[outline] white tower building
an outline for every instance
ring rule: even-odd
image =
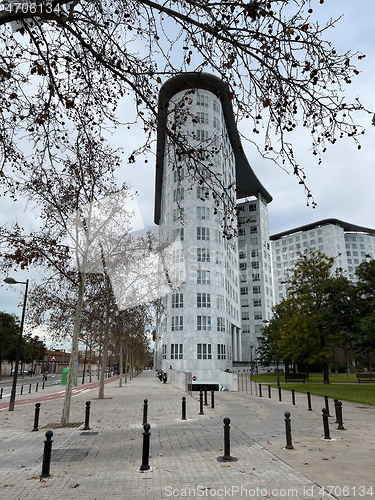
[[[214,204],[213,193],[204,188],[202,180],[208,175],[218,180],[215,196],[228,196],[232,199],[257,196],[260,191],[266,202],[273,200],[253,172],[243,152],[234,120],[229,91],[225,84],[215,76],[207,74],[186,73],[173,78],[164,84],[160,92],[155,205],[155,223],[159,225],[181,245],[173,248],[172,261],[179,269],[183,283],[166,297],[164,318],[161,327],[162,359],[161,368],[165,371],[170,368],[192,373],[193,384],[211,386],[218,384],[218,369],[232,368],[232,361],[242,361],[240,286],[237,237],[228,241],[223,237],[221,221],[226,215]],[[166,130],[174,130],[200,157],[202,167],[193,180],[188,173],[189,164],[184,165],[184,157],[169,140]]]

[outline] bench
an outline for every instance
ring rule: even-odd
[[[285,382],[288,383],[288,381],[298,382],[302,382],[305,383],[306,375],[305,373],[296,373],[298,374],[290,373],[285,373]]]
[[[361,380],[370,381],[375,381],[375,373],[356,373],[357,378],[360,384]]]

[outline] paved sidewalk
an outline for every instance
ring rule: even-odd
[[[76,395],[72,400],[71,422],[84,422],[85,401],[91,399],[90,432],[78,428],[54,429],[51,469],[52,477],[40,482],[41,464],[45,429],[38,432],[31,432],[34,416],[34,401],[15,408],[14,412],[0,411],[0,497],[9,500],[84,500],[131,499],[154,500],[172,498],[277,498],[313,500],[339,498],[372,498],[369,494],[362,495],[359,486],[369,487],[375,475],[374,447],[370,445],[374,438],[375,408],[360,408],[355,404],[344,403],[344,423],[348,430],[339,432],[332,429],[332,437],[338,440],[328,443],[322,440],[321,416],[319,412],[307,412],[304,395],[297,395],[297,407],[265,398],[229,392],[215,393],[215,409],[206,408],[204,416],[199,416],[199,406],[196,393],[191,397],[168,384],[161,383],[151,371],[146,371],[120,388],[117,379],[107,379],[104,400],[97,400],[97,388]],[[142,453],[142,412],[144,398],[149,400],[148,418],[151,428],[150,471],[141,473],[139,469]],[[40,425],[59,422],[62,409],[62,399],[42,401]],[[223,455],[223,417],[231,418],[231,455],[238,460],[226,463],[217,459]],[[284,414],[287,410],[291,412],[293,435],[295,450],[284,450],[285,442]],[[184,394],[187,398],[187,421],[181,421],[181,398]],[[337,487],[332,496],[320,487],[332,485]],[[321,398],[313,399],[313,409],[322,408]],[[355,428],[358,433],[359,445],[352,444]],[[345,485],[350,486],[349,494],[342,489]]]

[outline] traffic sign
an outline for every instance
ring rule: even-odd
[[[54,356],[53,355],[50,359],[51,362],[55,362],[56,361],[56,357]]]
[[[192,378],[193,381],[196,381],[197,379],[196,375],[195,377],[194,375]]]

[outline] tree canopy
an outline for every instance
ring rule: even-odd
[[[158,116],[158,92],[165,79],[185,71],[214,73],[225,82],[238,119],[250,120],[248,140],[254,143],[260,154],[292,169],[305,189],[310,202],[312,196],[306,185],[304,170],[294,153],[292,132],[301,125],[311,132],[313,146],[311,152],[321,162],[321,153],[341,136],[349,136],[357,143],[364,130],[356,124],[355,112],[364,109],[359,99],[349,102],[341,93],[359,72],[355,65],[366,55],[354,52],[338,53],[329,41],[329,33],[339,20],[330,18],[323,24],[318,21],[320,15],[324,16],[324,0],[254,0],[247,2],[232,0],[220,1],[192,0],[159,2],[150,0],[120,0],[96,2],[85,0],[42,0],[36,3],[5,3],[0,15],[0,44],[2,48],[0,67],[0,140],[2,181],[13,194],[17,187],[13,173],[21,169],[31,171],[35,163],[58,161],[71,146],[76,134],[86,131],[97,137],[107,128],[123,123],[129,126],[138,121],[143,125],[144,145],[130,155],[129,162],[134,162],[139,154],[153,152]],[[194,178],[201,162],[189,143],[168,126],[167,137],[185,157],[188,174]],[[127,117],[117,117],[117,108],[121,99],[127,103]],[[215,189],[215,185],[207,176],[204,181],[205,187]]]
[[[310,250],[300,256],[293,270],[286,281],[287,285],[287,297],[274,307],[274,318],[277,335],[277,346],[281,358],[287,362],[311,364],[318,362],[323,364],[324,383],[329,383],[329,362],[332,357],[332,346],[345,346],[351,333],[353,297],[352,291],[353,286],[345,276],[339,271],[333,274],[332,269],[334,258],[328,257],[319,251]],[[261,353],[264,357],[274,344],[269,325],[263,335],[261,345]]]

